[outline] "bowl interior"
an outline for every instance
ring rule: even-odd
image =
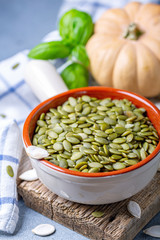
[[[26,146],[30,146],[36,125],[38,119],[42,112],[46,113],[50,108],[55,108],[63,103],[71,96],[76,98],[83,95],[87,95],[101,99],[109,97],[113,99],[123,99],[125,98],[131,101],[137,108],[142,107],[146,109],[147,115],[160,136],[160,112],[156,106],[147,99],[137,94],[122,90],[104,87],[85,87],[87,88],[82,88],[71,90],[55,96],[39,104],[30,114],[26,120],[24,125],[23,132],[23,139]],[[97,176],[105,176],[119,174],[127,172],[135,169],[143,165],[152,159],[156,155],[157,155],[160,149],[160,144],[159,142],[156,148],[153,153],[148,156],[147,158],[132,166],[121,170],[103,173],[95,173],[91,174],[77,172],[66,169],[61,168],[45,160],[42,160],[42,163],[56,170],[74,175],[94,177]]]

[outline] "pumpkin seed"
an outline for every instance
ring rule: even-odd
[[[82,96],[77,98],[69,97],[67,101],[56,109],[51,107],[47,113],[41,113],[37,123],[32,141],[33,145],[39,149],[45,150],[45,154],[44,158],[52,163],[65,168],[76,171],[86,172],[90,173],[103,172],[118,170],[134,165],[145,158],[154,151],[159,141],[159,137],[156,130],[146,115],[144,108],[136,108],[134,104],[126,99],[121,99],[121,100],[106,98],[102,100],[85,95]]]
[[[98,211],[94,211],[96,212],[92,212],[92,216],[96,218],[99,218],[103,216],[104,214],[104,212]]]
[[[91,173],[95,173],[100,172],[100,169],[95,167],[91,168],[90,168],[88,172]]]
[[[88,164],[90,166],[88,167],[95,168],[102,168],[104,166],[100,163],[96,162],[92,162]]]
[[[101,144],[107,144],[108,142],[105,138],[101,137],[95,137],[95,141]]]
[[[6,170],[8,174],[10,177],[14,177],[14,173],[13,169],[9,164],[6,168]]]
[[[76,160],[80,159],[83,155],[83,153],[81,152],[77,152],[73,153],[73,154],[71,158],[71,160]]]
[[[69,97],[68,102],[69,100],[70,105],[73,107],[75,107],[77,103],[77,100],[73,97]]]
[[[62,143],[56,142],[56,144],[55,142],[53,146],[54,150],[59,151],[63,150],[63,146]]]
[[[126,166],[125,164],[120,162],[115,162],[117,163],[113,163],[113,168],[116,170],[124,169]]]
[[[117,143],[120,144],[125,142],[127,141],[123,138],[117,138],[113,140],[113,143]]]

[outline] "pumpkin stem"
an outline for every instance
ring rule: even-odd
[[[123,37],[131,40],[137,40],[143,33],[144,32],[139,29],[137,24],[135,23],[131,23],[128,27]]]

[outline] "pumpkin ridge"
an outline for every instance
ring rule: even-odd
[[[157,95],[160,94],[160,88],[160,84],[158,85],[159,87],[155,86],[154,85],[154,89],[155,89],[157,93],[156,94],[154,93],[153,95],[152,91],[151,87],[149,91],[148,90],[149,94],[145,94],[146,97],[152,97]],[[150,48],[141,43],[138,44],[139,48],[140,46],[140,45],[144,47],[151,55],[152,56],[157,60],[158,63],[159,61],[159,69],[160,67],[160,62],[159,60],[151,50]],[[139,79],[138,72],[137,72],[138,88],[139,90],[140,88],[140,92],[141,96],[143,91],[141,86],[140,85],[141,81]],[[137,64],[138,62],[138,56],[137,58]],[[153,84],[155,85],[155,80]],[[145,86],[147,87],[147,82]],[[137,66],[139,66],[138,63]],[[138,52],[138,49],[137,50]]]
[[[111,75],[112,83],[112,87],[114,85],[113,82],[113,75],[116,64],[116,62],[120,53],[123,49],[125,46],[125,41],[120,48],[115,58],[115,59],[112,71]]]
[[[160,57],[159,57],[158,58],[157,53],[152,50],[152,47],[149,47],[145,42],[145,38],[143,42],[143,40],[140,41],[140,43],[149,49],[151,49],[149,50],[153,52],[152,53],[156,56],[159,61],[160,61]],[[152,39],[156,42],[158,43],[159,41],[156,39],[152,37],[154,36],[150,36],[148,33],[146,37],[146,38],[151,39]],[[159,51],[159,56],[160,56],[160,52]],[[160,45],[160,44],[159,43],[159,45]]]
[[[135,92],[139,93],[138,86],[137,70],[137,53],[135,45],[135,43],[133,43],[130,41],[126,44],[124,44],[123,48],[121,50],[118,55],[114,65],[114,69],[113,73],[114,75],[114,71],[117,72],[116,69],[117,66],[119,66],[117,62],[119,57],[119,54],[124,51],[122,50],[128,46],[126,45],[131,46],[132,46],[133,51],[135,54],[135,72],[136,70],[135,75],[135,77],[133,81],[134,81],[134,90],[132,89],[133,92]],[[118,86],[116,86],[116,82],[114,80],[115,78],[113,74],[112,76],[112,83],[115,88],[121,88]],[[124,87],[123,85],[123,89],[128,90],[129,92],[130,88],[130,85],[128,89],[128,87]],[[122,64],[123,66],[123,63]]]

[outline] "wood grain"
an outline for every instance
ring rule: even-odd
[[[132,240],[141,229],[148,223],[150,219],[160,211],[160,173],[157,173],[151,183],[142,191],[131,198],[117,203],[105,205],[94,205],[94,206],[75,203],[61,198],[47,189],[42,183],[38,180],[31,182],[21,181],[23,182],[18,182],[18,193],[23,197],[24,201],[27,206],[44,215],[83,235],[90,239],[99,240]],[[128,212],[126,207],[129,200],[133,200],[137,202],[141,206],[142,212],[142,217],[139,219],[132,217]],[[24,156],[20,166],[19,173],[25,171],[31,167],[31,166],[26,156]],[[105,213],[103,217],[99,218],[94,218],[91,213],[96,210],[101,211]]]

